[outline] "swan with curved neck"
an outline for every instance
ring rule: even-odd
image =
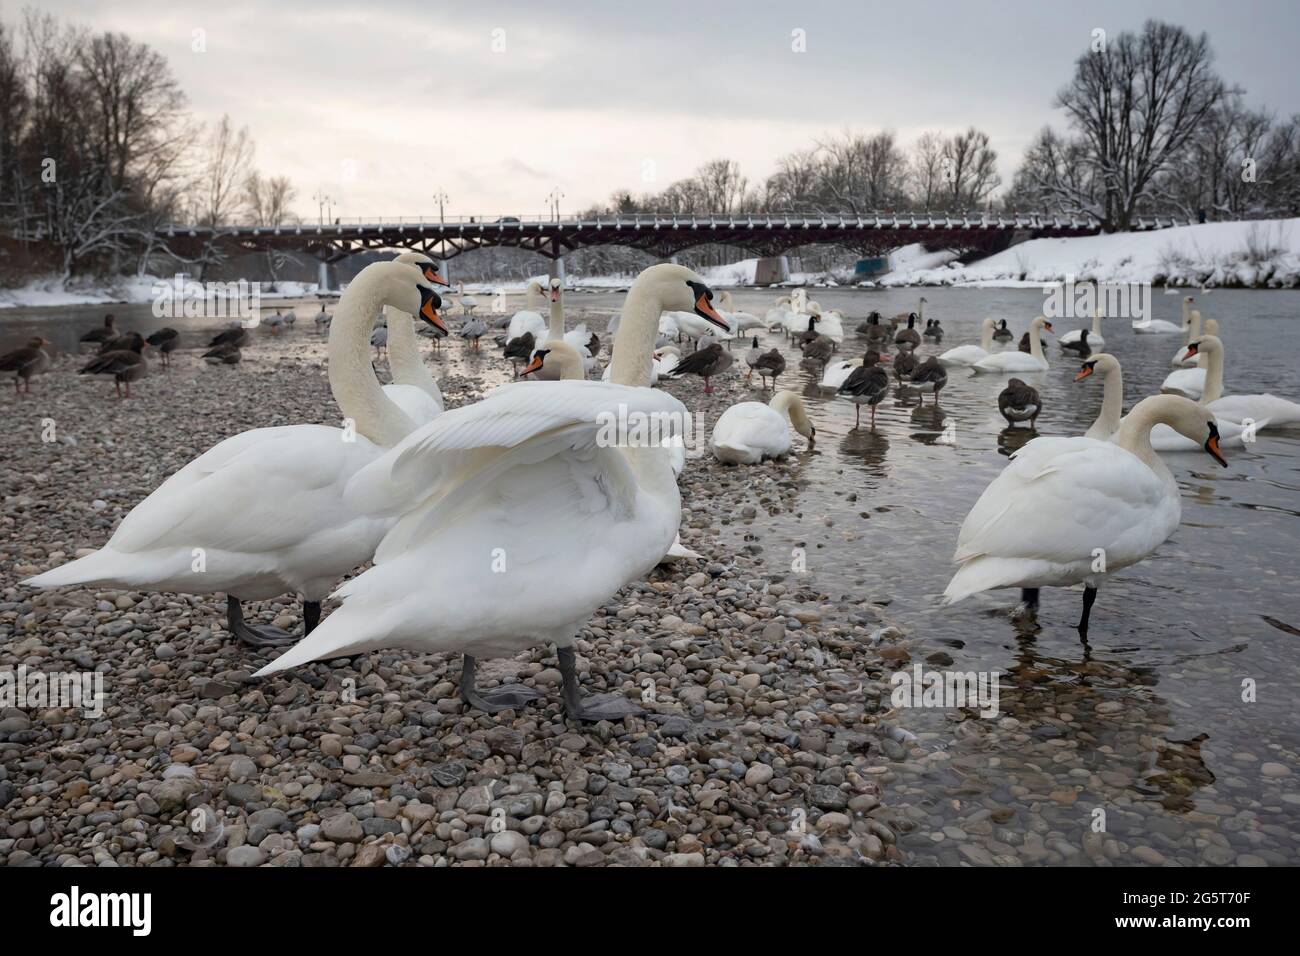
[[[1040,336],[1042,331],[1053,332],[1052,325],[1044,316],[1040,315],[1033,320],[1028,331],[1030,352],[1002,352],[989,355],[974,364],[973,368],[977,372],[1006,373],[1030,373],[1048,370],[1048,362],[1043,354]]]
[[[387,342],[389,366],[394,384],[417,388],[432,398],[440,410],[445,404],[441,391],[431,372],[421,359],[412,317],[400,312],[392,306],[384,306],[384,313],[388,334]],[[449,287],[449,283],[440,274],[438,264],[424,253],[406,252],[396,257],[393,261],[409,264],[419,269],[429,283],[435,286]],[[446,329],[445,325],[439,325],[439,329]]]
[[[588,617],[631,581],[640,580],[669,550],[680,521],[680,499],[668,446],[607,435],[611,420],[683,421],[685,407],[668,393],[639,386],[648,384],[659,315],[666,310],[692,310],[724,327],[710,301],[713,295],[697,274],[667,263],[644,270],[629,291],[615,342],[613,384],[582,381],[504,384],[480,402],[448,411],[413,433],[352,479],[346,498],[359,507],[401,516],[375,553],[375,565],[339,590],[343,605],[307,639],[258,672],[261,676],[315,660],[386,647],[407,648],[421,652],[459,651],[466,656],[460,694],[472,705],[495,709],[520,706],[521,697],[507,687],[488,695],[474,687],[474,659],[480,655],[505,656],[545,642],[557,645],[565,711],[581,720],[617,719],[637,711],[625,697],[602,701],[585,698],[579,687],[572,642]],[[447,554],[491,554],[494,547],[507,557],[509,573],[500,573],[489,560],[448,561]]]
[[[373,318],[385,304],[435,322],[438,298],[416,267],[402,263],[376,262],[363,269],[344,291],[330,329],[330,382],[344,416],[354,422],[356,435],[334,427],[305,424],[253,429],[219,442],[171,476],[126,516],[102,549],[27,581],[34,587],[78,585],[184,593],[226,593],[228,630],[241,641],[257,647],[291,642],[292,636],[275,628],[254,628],[244,623],[241,600],[266,600],[287,593],[302,594],[305,631],[310,632],[320,615],[320,603],[331,586],[342,576],[370,558],[392,522],[360,513],[344,502],[346,482],[413,426],[411,420],[381,391],[369,360],[369,336]],[[194,573],[196,548],[206,555],[205,573]]]
[[[946,365],[958,367],[972,365],[991,354],[994,332],[996,323],[992,317],[986,317],[981,324],[981,333],[979,345],[968,345],[958,346],[948,350],[938,356],[940,362]]]
[[[711,434],[710,447],[716,459],[727,464],[757,464],[766,459],[783,457],[791,451],[790,427],[808,439],[810,447],[815,443],[816,430],[809,419],[801,396],[789,390],[781,390],[776,393],[768,404],[757,402],[741,402],[728,408],[719,418]]]
[[[1224,465],[1216,422],[1208,410],[1181,397],[1162,395],[1140,401],[1120,427],[1114,443],[1087,438],[1038,438],[1026,444],[984,492],[968,514],[959,533],[954,561],[960,565],[944,592],[945,603],[953,603],[979,592],[999,588],[1021,588],[1024,609],[1036,613],[1039,588],[1084,585],[1083,611],[1077,630],[1086,635],[1098,586],[1110,574],[1148,557],[1177,529],[1182,514],[1177,482],[1151,447],[1151,428],[1164,423]],[[1105,564],[1098,568],[1098,549],[1106,556]]]
[[[1101,375],[1103,383],[1103,399],[1098,417],[1085,433],[1085,437],[1103,441],[1111,441],[1119,429],[1122,420],[1123,388],[1122,370],[1119,362],[1112,354],[1100,353],[1084,361],[1074,380],[1078,382],[1092,375]]]

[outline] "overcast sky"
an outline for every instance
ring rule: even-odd
[[[197,117],[208,122],[227,113],[255,137],[259,169],[290,176],[299,190],[298,212],[314,220],[319,189],[334,197],[336,216],[409,215],[436,211],[435,192],[446,191],[449,216],[542,213],[553,188],[563,191],[562,211],[588,206],[621,187],[639,192],[660,189],[710,158],[734,157],[753,181],[770,174],[779,156],[835,131],[894,129],[906,145],[926,129],[951,131],[973,124],[990,133],[1006,181],[1037,128],[1060,119],[1050,104],[1096,27],[1115,34],[1156,16],[1209,34],[1223,77],[1244,87],[1251,102],[1287,114],[1300,110],[1294,43],[1300,32],[1300,3],[1295,0],[1074,0],[950,0],[939,2],[656,0],[652,3],[511,0],[441,3],[428,0],[226,0],[192,3],[185,0],[41,0],[39,7],[96,30],[123,30],[166,54]],[[0,0],[0,16],[13,23],[20,7]],[[191,51],[195,30],[204,30],[206,52]],[[804,31],[807,52],[792,52],[795,30]]]

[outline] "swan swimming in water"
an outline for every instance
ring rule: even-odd
[[[1018,374],[1039,372],[1048,370],[1048,363],[1041,349],[1040,330],[1052,331],[1052,325],[1045,317],[1040,315],[1034,319],[1028,332],[1030,351],[1026,353],[1018,351],[993,353],[978,361],[972,366],[976,373],[1003,373]]]
[[[665,310],[692,310],[725,327],[709,302],[713,296],[698,275],[680,266],[661,263],[642,272],[628,293],[613,353],[613,384],[586,381],[520,382],[501,386],[480,402],[449,411],[411,434],[352,479],[347,498],[366,511],[402,515],[376,551],[374,566],[337,590],[343,605],[307,638],[257,673],[264,676],[312,661],[389,647],[428,652],[459,651],[465,655],[460,694],[469,704],[491,710],[517,706],[521,698],[508,688],[483,694],[474,687],[475,657],[513,655],[543,642],[557,645],[565,712],[582,720],[619,719],[640,710],[625,697],[584,698],[579,687],[573,640],[588,617],[628,583],[644,576],[667,553],[679,529],[680,501],[670,449],[657,443],[621,445],[604,440],[610,414],[652,416],[655,421],[684,421],[685,408],[675,397],[647,387],[659,315]]]
[[[964,345],[955,347],[946,351],[938,356],[940,362],[946,365],[957,367],[971,366],[987,356],[991,353],[995,322],[992,317],[986,317],[981,324],[981,335],[979,345]]]

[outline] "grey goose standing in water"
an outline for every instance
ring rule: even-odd
[[[838,390],[839,394],[847,395],[855,404],[855,428],[860,426],[860,407],[866,403],[871,409],[871,427],[874,428],[876,407],[887,395],[889,387],[888,373],[878,364],[883,358],[874,350],[870,350],[865,355],[861,366],[854,369]]]
[[[1018,378],[1012,378],[998,397],[998,408],[1010,427],[1022,422],[1028,421],[1031,428],[1035,427],[1036,420],[1041,411],[1041,401],[1038,391]]]

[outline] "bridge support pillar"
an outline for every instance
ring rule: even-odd
[[[318,271],[318,293],[329,291],[329,264],[323,260],[319,262]]]

